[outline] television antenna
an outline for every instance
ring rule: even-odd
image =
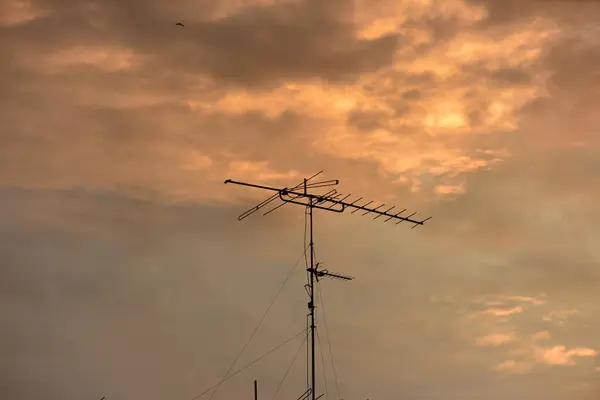
[[[316,397],[315,350],[315,328],[314,282],[322,278],[329,278],[347,281],[355,278],[344,274],[330,272],[325,269],[319,269],[320,263],[315,264],[314,255],[313,224],[313,210],[317,209],[340,213],[350,209],[352,214],[362,211],[362,217],[372,213],[375,219],[386,217],[383,222],[394,220],[397,225],[403,222],[407,222],[413,225],[411,229],[424,224],[430,217],[420,220],[412,218],[416,212],[406,216],[402,216],[406,208],[396,213],[391,213],[395,206],[384,209],[385,203],[374,208],[373,201],[364,202],[363,196],[358,198],[351,202],[347,201],[351,194],[344,195],[333,188],[323,194],[314,193],[308,190],[332,187],[339,185],[339,180],[312,181],[324,171],[321,171],[308,178],[304,178],[302,182],[291,188],[279,188],[237,181],[230,179],[225,180],[224,184],[234,184],[274,192],[271,196],[243,213],[238,217],[240,221],[259,211],[271,206],[269,210],[263,213],[263,217],[288,204],[300,205],[308,209],[309,219],[309,231],[310,267],[306,269],[309,274],[309,281],[307,288],[309,299],[308,305],[310,320],[310,351],[311,355],[310,376],[310,387],[301,395],[301,399],[307,399],[316,400],[323,395]]]

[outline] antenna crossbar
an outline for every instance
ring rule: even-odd
[[[399,223],[406,222],[413,224],[413,228],[424,224],[430,217],[420,220],[412,218],[417,212],[405,217],[401,216],[405,209],[397,213],[390,213],[394,206],[384,211],[379,210],[386,205],[370,206],[375,201],[369,201],[361,205],[358,204],[363,198],[361,197],[351,202],[346,201],[349,195],[341,199],[338,197],[342,196],[334,189],[325,194],[315,194],[307,192],[298,191],[298,185],[292,189],[284,188],[277,188],[263,185],[259,185],[236,181],[229,179],[224,182],[271,191],[276,193],[268,199],[274,199],[278,196],[284,203],[289,203],[331,211],[343,213],[346,209],[352,209],[352,213],[363,211],[362,215],[374,214],[376,219],[383,216],[388,218],[384,222],[394,219]],[[266,201],[253,208],[241,215],[238,219],[242,219],[246,217],[263,206]],[[276,208],[283,206],[279,205]]]

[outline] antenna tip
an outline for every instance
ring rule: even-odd
[[[226,179],[224,182],[224,184],[230,183],[231,181],[231,179]]]

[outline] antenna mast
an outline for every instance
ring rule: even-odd
[[[359,206],[362,196],[352,202],[345,201],[352,195],[343,196],[334,188],[324,194],[311,193],[308,189],[316,189],[339,185],[339,180],[328,180],[316,182],[311,181],[324,171],[320,171],[292,188],[278,188],[236,181],[229,179],[225,180],[225,184],[235,184],[274,192],[274,194],[262,202],[241,214],[238,218],[240,221],[279,200],[278,204],[262,215],[267,215],[288,203],[307,207],[309,216],[309,233],[310,267],[306,269],[309,274],[309,282],[307,286],[309,297],[308,309],[310,318],[311,352],[311,364],[310,369],[311,385],[301,398],[305,399],[310,395],[311,400],[316,400],[323,395],[316,397],[315,350],[315,335],[316,325],[315,320],[314,285],[320,278],[325,277],[347,281],[355,278],[342,274],[332,273],[325,269],[319,269],[320,263],[315,264],[314,255],[313,222],[313,210],[318,209],[335,212],[342,213],[347,209],[352,209],[352,213],[363,211],[362,215],[375,214],[374,220],[383,216],[388,217],[383,221],[396,220],[396,225],[406,221],[414,225],[411,229],[423,224],[432,217],[420,220],[411,218],[417,213],[411,214],[405,217],[400,215],[406,212],[406,208],[397,213],[389,213],[396,207],[392,206],[384,211],[379,210],[385,206],[385,203],[375,207],[370,206],[374,201],[366,202]]]

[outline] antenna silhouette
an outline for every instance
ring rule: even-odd
[[[348,281],[355,278],[343,274],[330,272],[325,269],[319,269],[320,263],[315,264],[314,257],[313,222],[313,209],[319,209],[339,213],[343,213],[347,209],[351,209],[352,213],[361,212],[362,217],[372,213],[375,219],[382,217],[387,217],[383,222],[395,220],[396,224],[407,222],[413,224],[412,229],[423,224],[432,217],[419,220],[412,218],[416,212],[406,216],[402,216],[406,209],[395,213],[391,213],[395,206],[382,210],[385,204],[375,207],[371,206],[373,201],[364,202],[361,206],[362,196],[351,202],[346,201],[352,194],[344,195],[333,188],[323,194],[316,194],[308,190],[331,187],[339,184],[339,180],[312,181],[324,171],[320,171],[291,188],[278,188],[237,181],[229,179],[225,180],[225,184],[234,184],[274,192],[270,197],[243,213],[238,217],[240,221],[265,208],[271,206],[263,215],[267,215],[287,204],[301,205],[308,208],[310,240],[309,244],[310,252],[310,267],[306,269],[310,274],[307,290],[309,297],[308,309],[311,322],[310,330],[311,334],[311,386],[298,398],[304,400],[310,396],[312,400],[318,400],[322,395],[316,397],[315,350],[315,328],[314,283],[321,278],[330,278],[344,281]]]

